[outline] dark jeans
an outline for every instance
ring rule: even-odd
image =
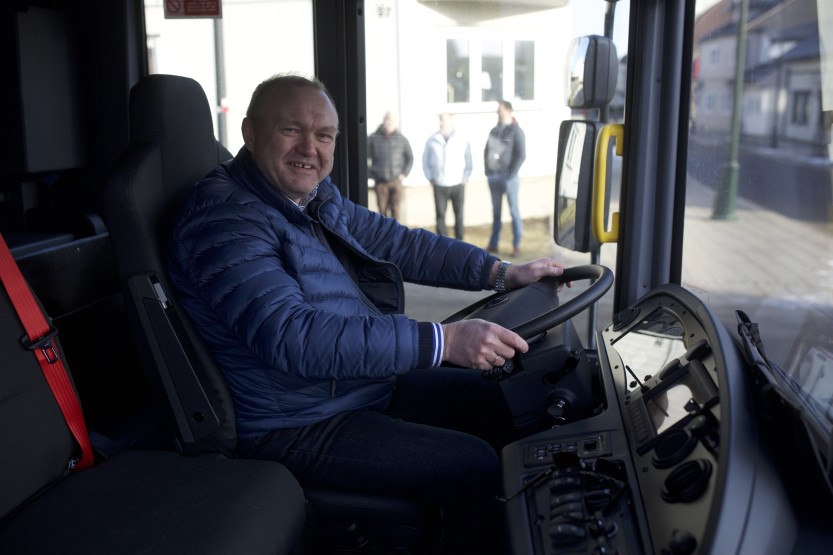
[[[501,508],[495,497],[499,492],[500,466],[496,450],[513,439],[512,421],[497,385],[473,370],[439,368],[414,371],[399,377],[393,397],[386,413],[367,410],[347,412],[308,427],[276,430],[254,441],[241,440],[237,453],[242,457],[276,460],[286,465],[303,485],[401,496],[442,506],[445,516],[448,553],[501,553],[505,535]]]
[[[377,181],[374,186],[375,192],[377,197],[379,212],[384,215],[389,216],[398,220],[400,216],[400,207],[404,194],[404,188],[401,180],[397,178],[390,181]]]
[[[433,186],[435,203],[435,207],[437,226],[437,233],[441,235],[448,235],[445,217],[448,201],[451,200],[455,221],[454,229],[456,239],[463,240],[464,230],[463,210],[465,197],[465,186],[461,184],[452,186]]]
[[[488,246],[497,249],[502,226],[502,198],[505,193],[511,216],[513,237],[512,244],[514,248],[518,248],[522,237],[523,225],[519,209],[519,192],[520,180],[518,176],[510,177],[492,175],[487,177],[492,200],[493,212],[493,222],[492,231]]]

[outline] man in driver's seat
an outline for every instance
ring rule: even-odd
[[[170,244],[170,274],[186,309],[210,347],[224,373],[235,404],[240,457],[277,460],[287,466],[303,485],[403,496],[443,505],[449,552],[492,552],[499,543],[500,513],[495,500],[499,485],[499,462],[496,450],[512,439],[513,422],[495,382],[482,379],[480,371],[500,365],[529,346],[519,335],[494,323],[473,319],[447,324],[414,321],[403,314],[403,281],[468,290],[516,288],[562,272],[561,264],[549,258],[511,266],[478,247],[421,229],[412,229],[343,198],[330,177],[339,122],[332,98],[319,80],[283,74],[264,81],[255,90],[241,127],[245,145],[233,159],[220,165],[192,190],[176,220]],[[443,369],[444,361],[458,367]]]

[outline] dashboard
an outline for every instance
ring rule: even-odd
[[[679,286],[667,285],[656,289],[616,316],[598,335],[598,375],[601,408],[590,417],[554,426],[502,449],[503,497],[513,553],[534,554],[577,553],[600,554],[790,553],[797,527],[781,482],[759,443],[757,427],[746,365],[734,340],[697,297]]]

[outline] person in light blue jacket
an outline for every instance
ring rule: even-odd
[[[454,231],[456,240],[464,240],[464,214],[465,186],[472,172],[472,158],[470,145],[467,139],[455,130],[453,115],[446,112],[439,115],[439,130],[428,138],[423,155],[423,170],[426,177],[431,184],[434,192],[437,233],[441,235],[448,235],[445,217],[448,202],[451,201],[455,219]]]
[[[285,464],[305,487],[341,488],[405,496],[444,507],[450,546],[500,540],[488,534],[502,530],[495,500],[499,479],[498,449],[511,438],[512,422],[498,388],[477,371],[497,366],[529,347],[519,335],[496,324],[474,319],[447,324],[414,321],[404,314],[404,280],[425,285],[473,290],[514,288],[563,272],[561,266],[551,258],[511,266],[479,248],[420,229],[412,229],[344,198],[330,178],[339,123],[333,100],[320,81],[290,74],[272,77],[257,86],[242,124],[245,145],[233,159],[218,166],[190,192],[175,221],[169,243],[169,272],[183,305],[216,357],[233,398],[239,435],[238,456],[269,459]]]

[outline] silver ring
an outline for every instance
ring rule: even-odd
[[[497,361],[500,357],[500,355],[496,353],[496,355],[492,362],[490,363],[494,366]]]

